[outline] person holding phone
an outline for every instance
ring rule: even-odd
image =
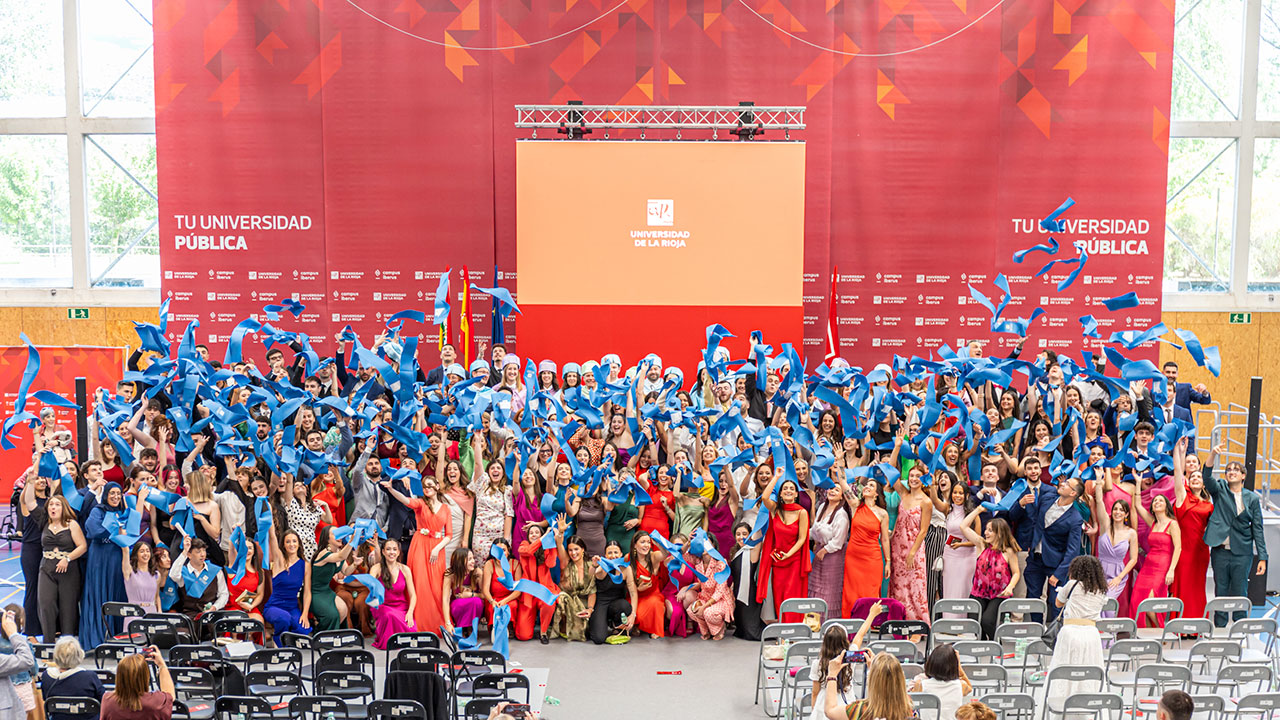
[[[14,685],[13,678],[20,674],[29,673],[36,664],[28,639],[20,633],[17,626],[15,612],[5,611],[0,622],[0,631],[12,646],[12,653],[0,654],[0,720],[25,720],[27,711]]]
[[[122,659],[117,666],[115,689],[102,697],[100,720],[169,720],[172,716],[175,687],[166,664],[158,649],[154,646],[149,646],[140,653],[131,654]],[[155,666],[160,691],[150,691],[150,666]]]

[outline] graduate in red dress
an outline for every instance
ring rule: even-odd
[[[773,596],[774,613],[778,615],[781,603],[786,599],[807,597],[808,576],[811,566],[807,545],[809,516],[797,502],[799,489],[795,480],[783,480],[776,501],[773,495],[774,485],[778,484],[779,474],[770,483],[763,496],[763,502],[770,515],[770,520],[762,545],[757,593],[757,600],[763,603],[771,589]],[[799,613],[787,613],[778,617],[783,622],[802,622],[803,616]]]
[[[1183,600],[1184,606],[1183,617],[1195,618],[1203,617],[1206,603],[1206,581],[1210,559],[1210,548],[1203,540],[1214,504],[1206,491],[1198,457],[1186,454],[1188,439],[1183,437],[1177,444],[1173,453],[1174,467],[1175,517],[1180,526],[1183,539],[1182,553],[1175,571],[1171,594]]]

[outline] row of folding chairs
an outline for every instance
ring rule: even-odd
[[[867,648],[897,656],[909,676],[921,670],[930,643],[951,640],[967,671],[972,667],[979,676],[980,684],[993,692],[1028,689],[1034,682],[1036,673],[1046,670],[1053,651],[1041,640],[1046,626],[1033,622],[1008,622],[997,627],[996,640],[956,639],[981,637],[976,632],[959,634],[955,623],[977,623],[970,620],[940,619],[932,627],[911,621],[885,622]],[[1270,618],[1245,618],[1232,622],[1224,635],[1207,618],[1175,618],[1167,621],[1156,639],[1140,640],[1135,621],[1129,618],[1110,618],[1098,621],[1099,630],[1117,658],[1137,649],[1158,649],[1158,659],[1187,666],[1193,672],[1211,662],[1220,666],[1226,660],[1255,665],[1224,675],[1220,687],[1256,682],[1259,674],[1258,663],[1270,667],[1269,677],[1277,674],[1276,621]],[[755,703],[764,702],[766,714],[773,718],[801,698],[804,684],[796,680],[802,670],[810,667],[821,651],[821,634],[834,624],[852,633],[861,621],[835,619],[826,621],[817,635],[803,623],[777,623],[764,628],[757,663]],[[913,634],[922,637],[922,642],[904,639]],[[769,658],[765,651],[772,645],[777,645]]]
[[[941,620],[960,619],[979,620],[982,608],[979,602],[970,598],[949,598],[936,600],[931,611],[931,625]],[[1003,600],[998,607],[998,614],[1003,620],[1012,617],[1044,616],[1047,611],[1046,600],[1035,598],[1008,598]],[[1135,610],[1135,615],[1150,614],[1171,618],[1181,617],[1185,606],[1181,599],[1173,597],[1161,598],[1149,598],[1140,602]],[[1248,613],[1253,605],[1247,597],[1227,596],[1207,600],[1203,618],[1212,621],[1217,613]],[[824,621],[830,620],[826,601],[819,598],[792,598],[783,601],[780,607],[780,613],[815,613]],[[1115,598],[1109,598],[1104,610],[1115,612],[1120,608]],[[862,618],[854,618],[852,622],[861,622]],[[935,630],[934,635],[942,634]]]

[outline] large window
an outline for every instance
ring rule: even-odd
[[[1166,307],[1185,310],[1239,308],[1275,309],[1280,283],[1280,113],[1280,0],[1189,0],[1176,5],[1172,115],[1167,204],[1164,290]]]
[[[54,303],[149,305],[158,302],[159,271],[151,0],[0,0],[0,303],[8,305]]]

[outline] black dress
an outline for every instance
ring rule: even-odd
[[[756,600],[756,580],[758,576],[759,562],[750,562],[750,549],[744,549],[731,560],[731,574],[735,597],[734,630],[734,637],[759,642],[763,631],[764,625],[761,619],[762,604]],[[746,592],[749,602],[745,603],[740,599],[744,582],[746,586]]]
[[[21,564],[25,587],[24,601],[25,625],[24,633],[29,636],[36,637],[43,635],[39,614],[38,592],[40,568],[42,557],[42,536],[47,524],[47,515],[45,507],[48,498],[36,497],[36,507],[28,514],[20,517],[22,543],[21,548]]]

